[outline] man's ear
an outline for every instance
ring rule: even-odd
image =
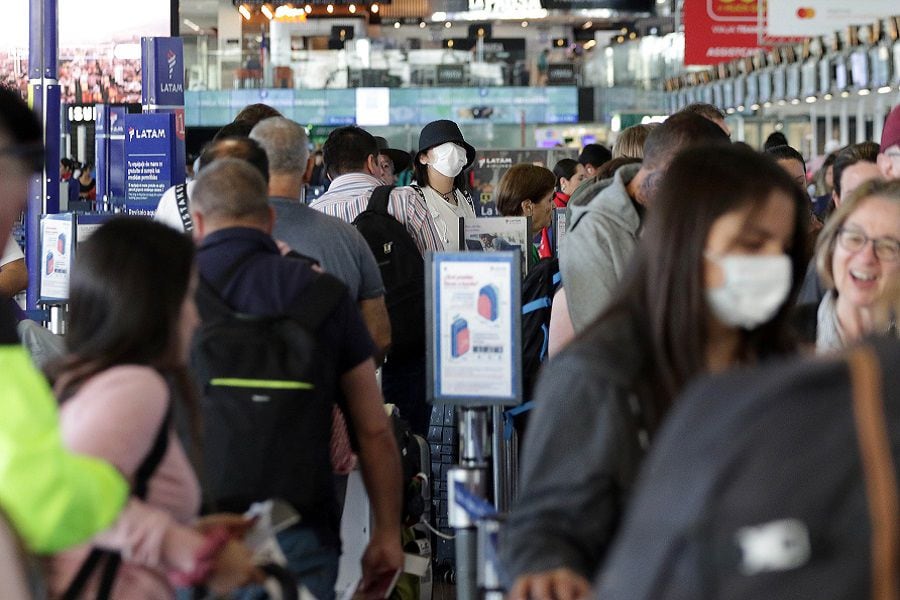
[[[274,227],[276,216],[275,210],[273,206],[269,205],[268,208],[268,215],[267,222],[264,224],[266,228],[265,230],[267,234],[272,235]]]
[[[377,159],[377,155],[368,155],[366,163],[366,168],[368,173],[374,176],[380,176],[381,170],[378,164]]]
[[[202,214],[192,210],[191,215],[193,225],[192,236],[195,242],[201,241],[206,235],[205,228],[205,222]]]
[[[877,155],[876,162],[884,178],[889,180],[891,179],[900,178],[900,173],[894,173],[893,164],[891,157],[884,153],[885,149],[881,148],[882,152]]]

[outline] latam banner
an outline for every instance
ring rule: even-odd
[[[143,37],[141,41],[142,81],[142,103],[146,108],[152,109],[184,106],[184,78],[183,39],[175,37]]]
[[[152,215],[156,208],[163,193],[172,185],[184,182],[184,166],[177,163],[176,152],[175,115],[170,113],[158,113],[156,114],[127,114],[125,120],[125,165],[126,187],[125,212],[129,214]]]
[[[757,0],[684,0],[685,53],[685,65],[710,65],[752,55],[759,50],[759,24]]]
[[[867,0],[860,2],[849,2],[845,0],[767,0],[766,5],[767,15],[766,32],[771,36],[802,36],[807,37],[831,34],[848,26],[871,23],[877,20],[897,13],[900,5],[897,0]]]
[[[112,204],[125,199],[125,170],[124,159],[125,129],[125,118],[126,110],[124,106],[112,106],[99,103],[96,107],[95,128],[95,153],[97,189],[98,202],[104,199]]]

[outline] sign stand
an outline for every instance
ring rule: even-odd
[[[508,509],[510,472],[509,455],[503,433],[503,407],[521,404],[521,307],[520,252],[463,252],[428,253],[426,276],[427,344],[427,375],[429,398],[433,403],[459,405],[460,463],[448,470],[448,523],[456,532],[457,599],[474,600],[483,592],[487,596],[501,596],[496,544],[499,521],[498,512]],[[489,489],[493,496],[493,504],[487,501]]]

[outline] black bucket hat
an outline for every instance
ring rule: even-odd
[[[390,148],[386,138],[379,136],[374,136],[376,140],[378,148],[380,154],[384,154],[390,158],[394,166],[394,172],[399,173],[410,167],[412,161],[408,152],[402,150]]]
[[[431,148],[447,142],[451,142],[459,145],[466,150],[467,161],[463,169],[464,170],[469,168],[475,160],[476,152],[475,148],[465,141],[459,128],[455,122],[448,120],[438,120],[429,123],[422,129],[419,140],[417,157],[421,154],[426,152]]]

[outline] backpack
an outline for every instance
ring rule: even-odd
[[[677,401],[653,442],[629,502],[627,515],[604,566],[594,597],[608,599],[655,600],[727,598],[731,600],[815,598],[821,600],[898,598],[898,550],[900,546],[897,507],[896,467],[900,453],[900,349],[898,341],[882,339],[849,352],[845,360],[805,360],[727,374],[696,384]],[[879,585],[895,585],[892,594],[873,593]]]
[[[549,327],[553,297],[560,285],[561,278],[558,258],[540,260],[529,272],[522,283],[522,375],[525,400],[530,400],[541,365],[547,355],[549,336]]]
[[[234,312],[219,293],[254,253],[237,260],[215,285],[200,277],[196,299],[202,323],[192,342],[191,365],[200,396],[200,414],[203,425],[204,503],[205,510],[243,512],[254,502],[277,497],[289,502],[308,523],[310,516],[323,513],[323,491],[333,488],[329,451],[332,414],[336,392],[337,366],[329,351],[321,347],[315,333],[347,293],[344,285],[328,274],[317,274],[295,303],[296,312],[277,316],[257,316]]]
[[[369,200],[366,210],[359,214],[352,223],[364,237],[372,252],[380,269],[385,289],[385,301],[391,325],[392,342],[389,356],[410,356],[425,355],[425,285],[424,260],[406,227],[387,212],[389,197],[394,186],[380,186],[375,188]]]

